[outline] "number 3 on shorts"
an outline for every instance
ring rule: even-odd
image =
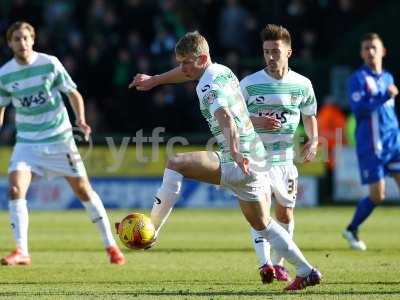
[[[288,193],[289,195],[293,194],[296,195],[297,193],[297,178],[295,179],[288,179]]]

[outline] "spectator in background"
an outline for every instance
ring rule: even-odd
[[[215,46],[213,50],[217,61],[229,64],[240,74],[250,73],[261,62],[256,58],[260,54],[258,44],[258,20],[287,24],[288,28],[294,33],[294,45],[297,50],[294,54],[296,68],[309,75],[320,65],[313,60],[321,53],[334,52],[336,44],[332,44],[331,36],[337,36],[347,31],[349,22],[355,22],[353,16],[368,16],[380,2],[376,0],[364,0],[361,5],[355,5],[355,0],[320,1],[312,0],[269,1],[213,0],[187,0],[183,1],[171,0],[123,0],[119,1],[93,0],[84,1],[74,0],[36,1],[20,0],[0,0],[0,29],[3,33],[6,27],[13,21],[23,18],[34,23],[40,33],[36,45],[39,50],[56,55],[73,67],[74,77],[78,79],[88,98],[97,103],[102,121],[110,125],[103,127],[120,133],[154,126],[148,118],[134,124],[135,128],[130,124],[131,116],[113,116],[108,113],[117,91],[110,74],[114,74],[115,70],[120,68],[120,49],[126,49],[131,60],[134,71],[145,73],[152,73],[171,67],[172,45],[189,28],[199,28]],[[0,65],[10,54],[7,45],[0,40]],[[190,131],[205,132],[203,126],[190,126]],[[321,91],[327,82],[320,81],[318,86]],[[178,100],[172,105],[176,109],[180,109]],[[128,95],[118,91],[120,98]],[[322,9],[326,13],[320,17]],[[188,94],[193,98],[193,91]],[[152,46],[153,52],[147,50]]]
[[[248,53],[248,43],[247,41],[250,18],[249,12],[243,7],[239,4],[237,0],[227,0],[226,2],[227,6],[222,9],[221,14],[219,18],[218,31],[218,40],[219,44],[223,51],[236,51],[242,55]]]
[[[321,107],[318,114],[318,125],[319,133],[320,137],[324,139],[323,146],[327,145],[328,149],[328,160],[327,164],[330,170],[333,170],[335,164],[334,157],[334,151],[337,144],[342,145],[345,141],[345,137],[346,117],[344,113],[339,106],[335,104],[335,99],[331,96],[327,96],[324,101],[324,103]]]

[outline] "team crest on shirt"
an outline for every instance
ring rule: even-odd
[[[207,92],[203,98],[203,102],[206,106],[207,104],[209,105],[213,104],[215,99],[217,99],[217,92],[214,90],[210,90],[212,91]]]
[[[356,91],[352,93],[351,97],[354,102],[356,102],[360,101],[362,97],[360,92],[358,91]]]
[[[296,105],[294,104],[298,103],[298,101],[300,97],[299,95],[295,94],[291,94],[291,98],[290,101],[292,105]]]

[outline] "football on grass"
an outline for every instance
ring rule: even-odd
[[[155,230],[154,226],[149,218],[143,214],[139,213],[132,213],[125,217],[120,223],[116,223],[115,226],[120,239],[125,246],[131,249],[143,249],[151,247],[155,240]]]

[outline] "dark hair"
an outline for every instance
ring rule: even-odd
[[[287,44],[289,46],[291,46],[291,36],[288,30],[282,26],[273,24],[267,24],[265,28],[261,31],[261,38],[263,42],[268,41],[274,41],[281,40]]]

